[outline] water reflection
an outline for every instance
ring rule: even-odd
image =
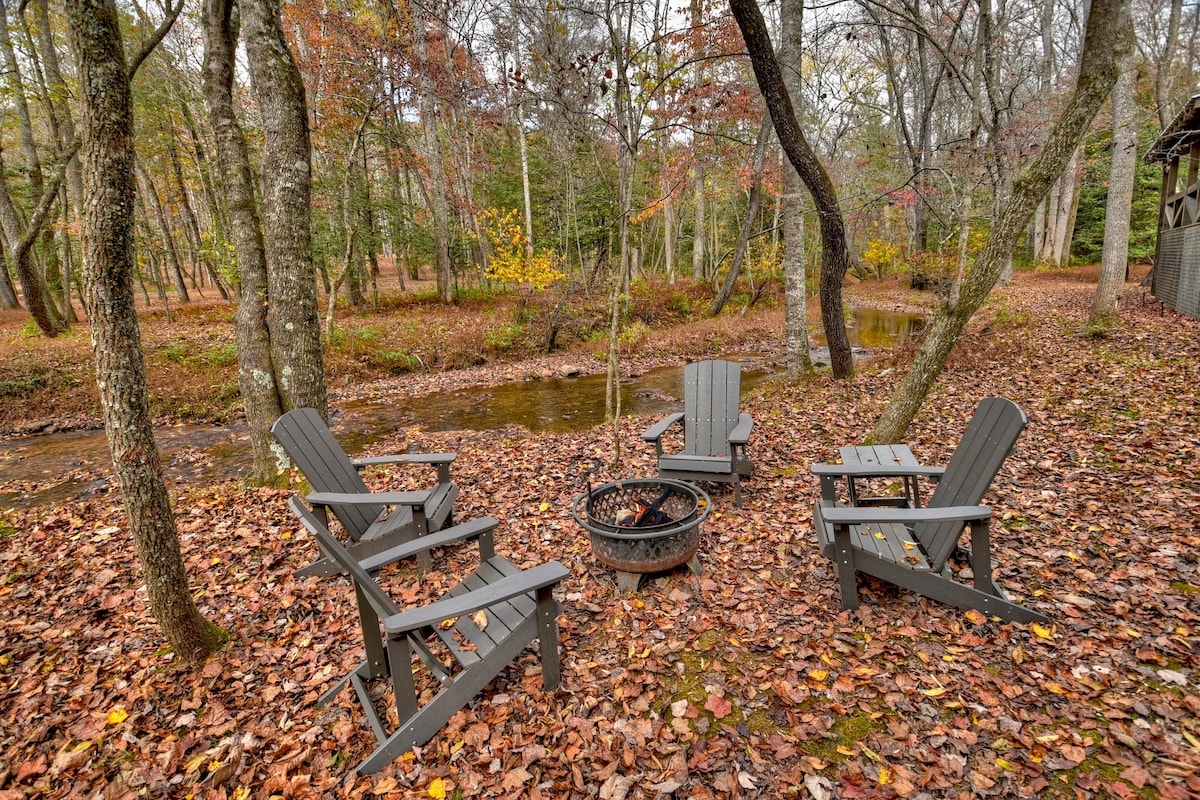
[[[866,308],[852,308],[848,320],[847,333],[852,347],[869,349],[890,348],[921,334],[927,321],[923,315],[895,312],[889,312]],[[820,333],[816,338],[822,345],[826,344],[824,334]]]
[[[367,399],[350,402],[343,406],[346,417],[342,424],[352,440],[361,432],[364,442],[378,437],[378,431],[414,425],[430,431],[500,429],[510,425],[522,426],[534,433],[548,432],[557,433],[587,430],[604,422],[607,377],[603,375],[589,375],[573,378],[557,378],[472,388],[409,399],[402,398],[386,401]],[[672,366],[649,371],[635,379],[624,382],[621,388],[622,414],[627,416],[660,414],[682,409],[683,366]],[[759,361],[759,369],[743,369],[743,389],[749,389],[774,374],[774,367]]]
[[[366,399],[343,404],[334,423],[335,432],[347,452],[354,453],[402,427],[417,426],[429,431],[501,429],[509,425],[520,425],[535,433],[584,431],[604,422],[606,375],[590,375],[471,388],[410,398]],[[25,492],[0,492],[0,507],[29,507],[67,502],[93,493],[113,491],[116,481],[110,475],[111,463],[104,432],[91,430],[39,435],[0,442],[0,483],[28,482]],[[179,426],[155,431],[166,472],[171,478],[198,484],[240,476],[251,462],[248,434],[244,423],[227,428]],[[656,416],[682,409],[683,364],[649,371],[622,385],[622,414]],[[848,330],[852,346],[859,351],[893,346],[921,332],[923,317],[854,308]],[[744,392],[774,377],[782,366],[763,354],[742,353],[723,356],[743,363],[742,384]],[[813,350],[814,360],[828,362],[828,351]]]

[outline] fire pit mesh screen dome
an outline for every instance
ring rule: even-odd
[[[699,545],[700,524],[710,513],[709,497],[696,487],[681,481],[661,479],[631,479],[601,485],[579,496],[573,506],[573,514],[578,524],[589,532],[593,552],[602,563],[617,570],[636,573],[664,571],[687,562],[695,555]],[[642,514],[642,524],[631,524],[647,506],[659,514]]]

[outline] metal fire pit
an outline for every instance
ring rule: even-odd
[[[701,569],[696,554],[699,546],[700,524],[710,513],[711,503],[705,492],[684,481],[656,478],[618,481],[604,484],[580,495],[575,501],[572,512],[579,525],[589,532],[592,549],[599,561],[617,571],[619,590],[635,592],[642,574],[668,570],[686,563],[695,574],[701,574]],[[658,508],[666,521],[643,526],[627,524],[627,518],[632,510],[660,501]]]

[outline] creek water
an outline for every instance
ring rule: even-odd
[[[411,398],[363,399],[342,404],[334,419],[335,432],[346,451],[352,454],[401,427],[418,426],[426,430],[491,430],[519,424],[534,433],[584,431],[603,422],[606,378],[604,374],[511,383],[441,392]],[[85,430],[28,436],[0,442],[0,485],[14,488],[0,492],[0,508],[24,508],[62,503],[115,490],[106,438],[102,430]],[[250,461],[248,435],[244,423],[227,427],[181,426],[156,429],[156,436],[168,478],[198,483],[224,480],[242,474]],[[630,416],[664,414],[681,409],[682,365],[653,369],[622,385],[622,413]],[[848,332],[856,354],[891,347],[919,333],[925,323],[923,316],[854,308]],[[761,353],[735,353],[724,356],[743,365],[742,389],[747,390],[775,377],[783,365]],[[815,361],[828,363],[828,348],[817,347],[812,353]]]

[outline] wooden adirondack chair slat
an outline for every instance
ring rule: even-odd
[[[753,466],[746,453],[747,443],[753,424],[750,414],[739,413],[741,369],[737,363],[721,360],[706,360],[686,365],[684,372],[684,413],[666,418],[642,433],[643,440],[655,444],[659,476],[666,478],[735,483],[735,504],[741,505],[741,480],[752,475]],[[677,452],[666,452],[661,438],[676,421],[683,425],[683,448]]]
[[[401,610],[364,567],[298,498],[291,498],[290,507],[325,552],[348,575],[356,591],[367,659],[318,699],[322,706],[349,685],[354,691],[380,744],[356,768],[361,775],[377,772],[406,751],[428,741],[521,653],[536,638],[540,643],[544,688],[551,692],[560,682],[557,617],[561,611],[552,591],[570,572],[556,560],[523,571],[501,556],[485,557],[492,547],[480,538],[499,524],[490,518],[461,525],[464,539],[480,539],[480,565],[441,599],[425,607]],[[389,731],[388,715],[378,710],[367,685],[373,680],[390,677],[398,726]],[[415,672],[423,662],[432,668],[442,687],[431,698],[419,693]],[[429,654],[425,640],[441,641],[454,657],[455,668],[439,664]],[[482,612],[489,622],[481,629],[474,621],[475,613]],[[422,656],[420,660],[411,659],[414,649]],[[441,622],[455,619],[452,629]]]
[[[879,465],[875,477],[903,477],[914,482],[922,475],[936,475],[939,480],[926,508],[916,507],[914,490],[909,507],[881,506],[846,507],[837,502],[833,483],[839,476],[836,465],[815,465],[822,483],[821,499],[814,508],[814,526],[822,553],[835,563],[843,608],[857,608],[857,572],[866,573],[960,608],[978,610],[1012,621],[1047,620],[1043,614],[1014,603],[993,580],[990,549],[990,511],[981,502],[1026,425],[1027,419],[1015,402],[995,396],[982,400],[945,470],[908,465]],[[957,582],[946,564],[958,548],[960,536],[968,527],[971,534],[970,555],[974,585]],[[872,476],[870,469],[858,464],[839,475],[850,481]]]
[[[351,550],[359,560],[378,553],[393,545],[442,528],[451,522],[453,505],[459,491],[449,478],[449,464],[454,454],[420,454],[374,458],[375,462],[436,466],[438,473],[438,482],[421,502],[411,505],[401,504],[391,509],[384,503],[332,502],[327,506],[341,524],[352,543]],[[317,493],[329,495],[344,495],[356,501],[373,494],[364,481],[356,464],[346,453],[315,409],[303,408],[287,412],[274,423],[271,432]],[[299,574],[329,574],[334,570],[327,559],[322,558],[301,570]]]

